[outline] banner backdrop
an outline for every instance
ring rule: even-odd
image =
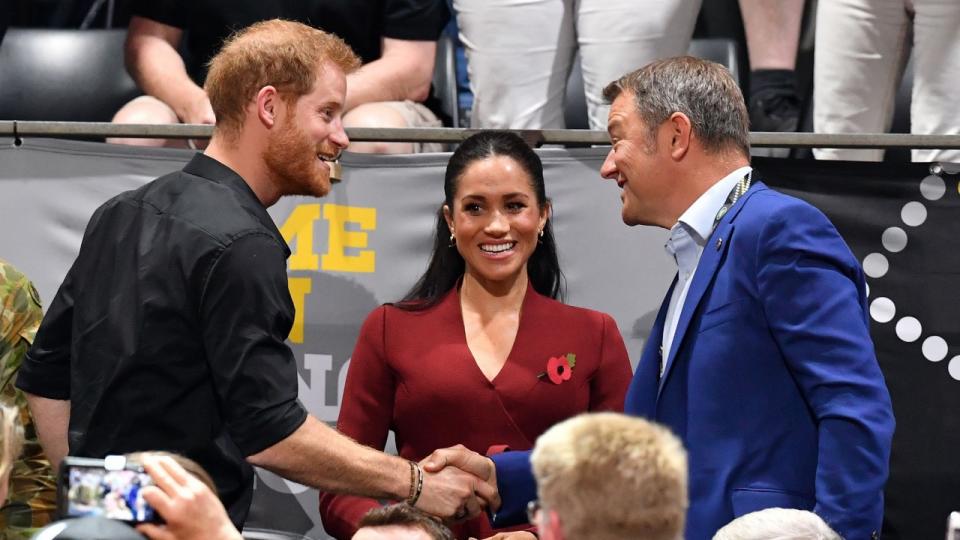
[[[956,176],[931,174],[927,165],[849,164],[756,159],[755,164],[768,184],[810,201],[830,216],[864,265],[869,285],[874,338],[893,398],[898,424],[887,501],[885,538],[928,538],[942,534],[947,512],[960,508],[960,469],[954,451],[960,441],[960,334],[956,321],[960,304],[959,196]],[[298,313],[289,340],[298,362],[300,399],[320,419],[335,423],[352,347],[366,314],[379,304],[400,298],[425,268],[442,193],[443,172],[449,153],[408,156],[348,156],[344,157],[345,179],[324,199],[286,197],[269,210],[293,252],[288,262],[289,286]],[[20,147],[0,138],[0,255],[32,277],[45,303],[51,300],[78,251],[83,228],[95,208],[109,197],[181,167],[193,155],[187,151],[138,149],[72,141],[26,140]],[[645,227],[627,228],[620,219],[619,189],[597,175],[605,149],[538,150],[544,162],[548,194],[554,202],[554,225],[567,286],[566,302],[605,311],[615,318],[635,362],[676,267],[663,250],[667,231]],[[255,496],[248,525],[292,531],[326,539],[318,514],[316,492],[258,469]]]

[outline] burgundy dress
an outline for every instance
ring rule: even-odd
[[[621,411],[632,372],[624,344],[612,317],[600,312],[569,306],[538,294],[529,286],[523,301],[517,335],[503,368],[491,382],[484,376],[467,346],[458,292],[455,288],[434,307],[420,312],[404,311],[390,305],[376,308],[365,321],[351,359],[337,429],[361,443],[381,450],[390,430],[395,432],[398,455],[417,462],[436,449],[461,444],[481,454],[494,446],[505,445],[514,450],[529,450],[540,434],[559,421],[586,411]],[[326,532],[340,539],[350,538],[363,514],[381,503],[373,499],[320,493],[320,511]],[[571,378],[556,385],[545,373],[549,359],[571,353],[577,356]],[[456,538],[484,538],[505,529],[492,529],[485,515],[453,527]]]

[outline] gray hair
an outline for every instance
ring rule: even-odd
[[[730,522],[716,533],[712,540],[843,540],[841,536],[833,530],[818,516],[812,512],[797,509],[769,508],[746,514]]]
[[[689,56],[682,56],[655,61],[641,68],[626,74],[606,86],[602,96],[610,103],[625,91],[633,95],[639,116],[650,130],[650,140],[654,141],[657,128],[675,112],[683,113],[690,119],[693,133],[708,152],[720,153],[735,149],[748,158],[750,153],[749,132],[749,118],[744,99],[739,87],[728,70],[723,65]]]

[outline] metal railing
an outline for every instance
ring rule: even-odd
[[[76,122],[18,121],[0,121],[0,136],[26,137],[103,138],[109,137],[138,138],[200,139],[211,137],[213,126],[192,124],[124,124]],[[825,134],[803,133],[751,132],[750,137],[752,147],[833,148],[901,148],[924,149],[960,149],[960,135],[862,134]],[[347,134],[352,141],[458,143],[480,130],[457,128],[347,128]],[[605,131],[546,129],[541,130],[513,130],[533,146],[548,144],[598,145],[610,144]]]

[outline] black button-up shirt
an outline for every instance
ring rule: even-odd
[[[95,212],[86,229],[79,254],[52,303],[20,371],[16,386],[27,392],[52,399],[70,400],[69,447],[70,455],[94,457],[145,450],[170,450],[197,460],[211,475],[235,525],[242,525],[250,505],[253,471],[244,459],[287,437],[301,425],[307,414],[297,399],[297,371],[294,357],[285,342],[293,323],[294,309],[287,285],[286,259],[291,252],[262,204],[241,177],[215,160],[198,153],[183,169],[111,199]]]

